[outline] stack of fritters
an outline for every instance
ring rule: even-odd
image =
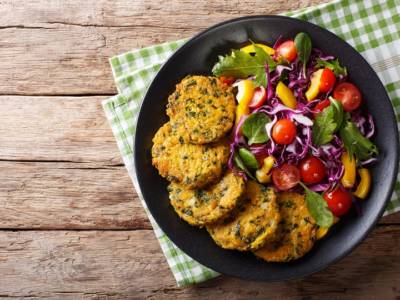
[[[181,81],[168,99],[167,111],[170,121],[163,125],[154,136],[152,152],[153,164],[159,171],[160,175],[172,182],[168,188],[171,204],[180,217],[193,226],[206,227],[214,241],[223,248],[244,251],[255,251],[256,255],[268,261],[286,261],[300,257],[312,248],[315,238],[315,225],[305,206],[304,196],[285,193],[276,195],[272,188],[268,188],[253,181],[244,182],[243,178],[235,175],[226,168],[229,155],[229,145],[226,135],[232,128],[235,117],[236,104],[232,88],[222,83],[218,78],[202,76],[188,76]]]

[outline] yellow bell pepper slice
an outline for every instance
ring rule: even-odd
[[[253,97],[255,87],[253,81],[251,80],[246,79],[241,81],[235,85],[238,89],[238,94],[237,92],[236,98],[238,102],[238,105],[236,109],[236,124],[237,124],[242,116],[245,115],[249,114],[249,106],[248,106]]]
[[[311,77],[311,83],[308,89],[305,94],[307,100],[310,101],[314,100],[318,95],[320,91],[320,89],[319,89],[321,77],[324,70],[325,69],[320,69],[312,74]]]
[[[323,238],[329,231],[332,226],[333,225],[337,223],[340,219],[334,216],[334,219],[332,225],[329,227],[319,227],[317,230],[316,235],[316,239],[319,240]]]
[[[279,82],[277,85],[276,89],[276,93],[278,97],[284,105],[292,109],[295,109],[297,106],[297,101],[293,93],[290,89],[290,88],[286,86],[283,82]]]
[[[267,183],[271,182],[271,171],[273,167],[275,160],[273,156],[269,156],[264,159],[262,167],[256,171],[255,176],[256,174],[256,179],[261,183]]]
[[[365,168],[361,168],[357,170],[360,177],[360,181],[355,192],[354,193],[355,196],[361,199],[365,199],[367,196],[369,192],[371,185],[371,175],[369,170]]]
[[[263,49],[267,54],[271,55],[271,56],[275,54],[275,50],[272,48],[264,44],[256,43],[255,45]],[[254,44],[250,44],[240,49],[242,51],[250,54],[251,53],[255,53],[255,51]]]
[[[356,160],[354,156],[354,154],[351,158],[350,155],[346,152],[345,151],[342,155],[341,160],[344,167],[344,173],[341,179],[341,181],[342,185],[346,188],[351,188],[354,186],[356,179]]]

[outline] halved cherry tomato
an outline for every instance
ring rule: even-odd
[[[298,168],[293,165],[285,164],[278,168],[275,168],[272,172],[272,179],[274,184],[276,188],[283,191],[288,190],[294,187],[299,183],[300,179],[300,174]]]
[[[325,166],[321,161],[321,160],[314,156],[309,156],[301,161],[299,166],[300,172],[301,177],[303,182],[307,184],[315,184],[319,182],[324,178],[326,174],[326,170]]]
[[[263,86],[259,86],[254,90],[254,94],[252,99],[249,104],[249,107],[254,109],[259,107],[264,103],[267,98],[267,94],[266,90]]]
[[[294,61],[296,59],[297,55],[297,50],[295,44],[293,40],[288,40],[279,45],[275,52],[278,57],[281,56],[283,57],[290,62]]]
[[[327,68],[325,68],[322,73],[320,80],[320,83],[319,88],[320,92],[326,93],[332,89],[336,82],[336,78],[334,74],[331,69]]]
[[[235,81],[236,79],[233,77],[220,76],[219,78],[221,82],[227,85],[232,85]]]
[[[324,193],[323,197],[327,203],[329,208],[336,217],[340,217],[348,212],[352,204],[352,197],[350,193],[342,187],[338,186],[337,188],[332,191]]]
[[[323,111],[323,110],[331,104],[329,99],[326,99],[320,102],[315,106],[313,112],[314,110],[314,114],[316,114]]]
[[[343,107],[344,110],[348,112],[352,111],[356,109],[361,105],[362,99],[361,94],[359,90],[355,85],[348,82],[344,82],[342,83],[341,83],[335,88],[333,93],[333,97],[342,103]]]
[[[278,144],[287,145],[292,143],[296,136],[296,127],[293,121],[292,121],[288,119],[282,119],[278,121],[277,121],[275,125],[273,126],[272,131],[272,137],[274,141]]]

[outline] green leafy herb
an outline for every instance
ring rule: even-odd
[[[328,68],[332,70],[335,75],[335,76],[344,75],[342,76],[347,76],[347,71],[346,67],[342,67],[340,64],[338,59],[326,61],[319,58],[317,58],[317,61],[316,68]]]
[[[262,113],[254,113],[249,116],[244,122],[242,127],[242,131],[244,135],[248,138],[248,144],[251,145],[255,143],[263,143],[269,140],[265,127],[267,123],[271,122],[270,118],[266,114]]]
[[[327,203],[321,195],[307,188],[304,184],[300,182],[305,191],[305,199],[307,207],[311,215],[319,226],[324,227],[330,227],[333,223],[334,218],[332,213],[328,207]]]
[[[310,38],[307,33],[301,32],[296,35],[294,41],[297,51],[299,60],[302,61],[303,65],[303,71],[305,75],[306,73],[306,65],[310,56],[312,48],[312,43]]]
[[[215,76],[231,76],[237,78],[246,78],[253,75],[255,78],[254,82],[256,86],[266,86],[267,84],[265,65],[268,64],[270,73],[275,69],[276,65],[274,61],[263,49],[259,47],[254,44],[255,55],[251,55],[242,51],[238,50],[233,50],[231,55],[219,56],[219,60],[213,67],[212,71]]]
[[[241,159],[245,165],[247,167],[254,170],[259,168],[259,166],[258,162],[253,153],[248,150],[245,148],[240,148],[239,151],[239,155]]]
[[[237,152],[235,152],[234,157],[234,162],[236,166],[236,167],[245,172],[245,174],[251,178],[251,179],[256,180],[255,178],[248,169],[245,165],[241,158]]]
[[[316,147],[329,143],[333,138],[333,134],[338,131],[343,121],[343,109],[342,104],[338,101],[330,97],[331,104],[321,112],[317,113],[313,126],[313,142]]]
[[[351,158],[354,154],[358,161],[362,161],[367,159],[373,155],[378,154],[378,150],[376,146],[370,140],[363,136],[355,124],[350,120],[350,114],[346,114],[346,119],[345,117],[344,123],[339,133],[342,140],[347,151]]]

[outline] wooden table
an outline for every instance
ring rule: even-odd
[[[123,165],[113,137],[102,110],[100,101],[116,93],[107,58],[131,49],[190,36],[214,23],[243,15],[260,14],[273,14],[314,4],[324,0],[295,0],[287,1],[265,0],[222,1],[172,0],[159,2],[139,0],[33,1],[0,1],[0,215],[0,298],[11,297],[76,299],[159,298],[168,299],[197,297],[254,299],[268,297],[303,298],[328,296],[328,298],[374,298],[378,295],[383,299],[400,297],[400,214],[385,217],[364,243],[345,259],[324,271],[302,280],[279,283],[265,283],[247,282],[224,276],[196,286],[180,289],[176,285]]]

